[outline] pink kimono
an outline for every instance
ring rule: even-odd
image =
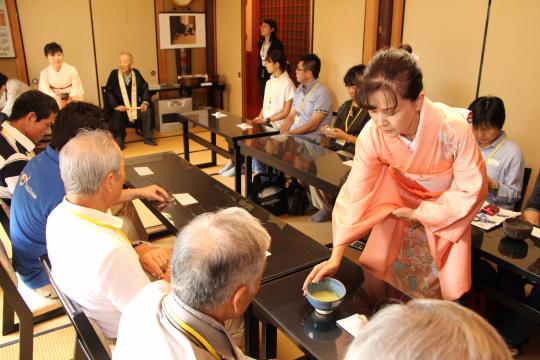
[[[370,238],[359,260],[360,264],[372,272],[396,285],[396,276],[405,275],[404,282],[417,289],[420,283],[431,282],[424,277],[433,277],[444,299],[455,300],[469,290],[471,285],[471,222],[483,203],[487,193],[487,181],[485,165],[470,126],[462,115],[455,109],[440,103],[432,103],[426,97],[420,116],[420,122],[412,149],[399,137],[389,138],[372,123],[368,123],[358,138],[352,170],[337,199],[333,213],[333,245],[348,244],[360,238],[371,230]],[[402,207],[413,208],[417,222],[391,216],[393,210]],[[426,264],[426,257],[434,265],[432,270]],[[407,273],[416,270],[420,277]]]

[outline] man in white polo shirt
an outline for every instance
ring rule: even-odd
[[[219,359],[238,360],[246,358],[235,344],[231,330],[235,325],[231,320],[240,318],[258,291],[266,260],[266,251],[270,244],[270,236],[257,219],[243,209],[235,207],[197,216],[190,224],[183,228],[175,243],[171,262],[172,280],[170,285],[162,281],[154,282],[143,289],[133,300],[122,315],[117,344],[112,359]]]
[[[121,313],[131,300],[150,281],[141,266],[138,256],[127,236],[121,230],[122,220],[110,214],[110,207],[122,201],[122,189],[125,178],[124,163],[120,149],[109,132],[101,130],[87,130],[80,133],[66,144],[60,152],[59,160],[61,176],[66,192],[66,197],[48,217],[46,232],[47,248],[52,267],[53,276],[61,290],[69,297],[80,305],[88,316],[96,321],[108,338],[116,338]],[[155,185],[153,200],[164,200],[168,193]]]

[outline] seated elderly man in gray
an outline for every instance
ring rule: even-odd
[[[172,280],[170,284],[164,281],[157,281],[147,286],[136,295],[122,315],[116,347],[113,354],[113,359],[240,359],[246,358],[232,340],[226,328],[225,321],[240,318],[258,291],[266,259],[266,252],[270,243],[270,236],[257,219],[241,208],[234,207],[199,216],[183,229],[176,240],[171,261]]]

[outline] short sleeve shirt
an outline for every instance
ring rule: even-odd
[[[325,114],[325,117],[320,124],[319,128],[312,132],[307,134],[302,134],[307,138],[317,143],[320,143],[321,137],[320,128],[329,124],[332,114],[332,100],[330,94],[327,89],[319,80],[315,80],[306,86],[302,84],[297,88],[293,102],[293,108],[297,114],[291,129],[293,130],[310,122],[312,117],[315,112],[319,112]]]

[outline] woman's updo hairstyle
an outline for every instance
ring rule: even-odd
[[[362,85],[357,91],[355,99],[358,104],[365,109],[371,110],[375,108],[368,101],[369,96],[378,91],[382,91],[387,95],[390,107],[396,108],[397,104],[397,95],[404,99],[413,101],[417,99],[423,88],[422,73],[416,61],[412,55],[404,50],[393,48],[386,48],[378,51],[370,61],[365,69]]]

